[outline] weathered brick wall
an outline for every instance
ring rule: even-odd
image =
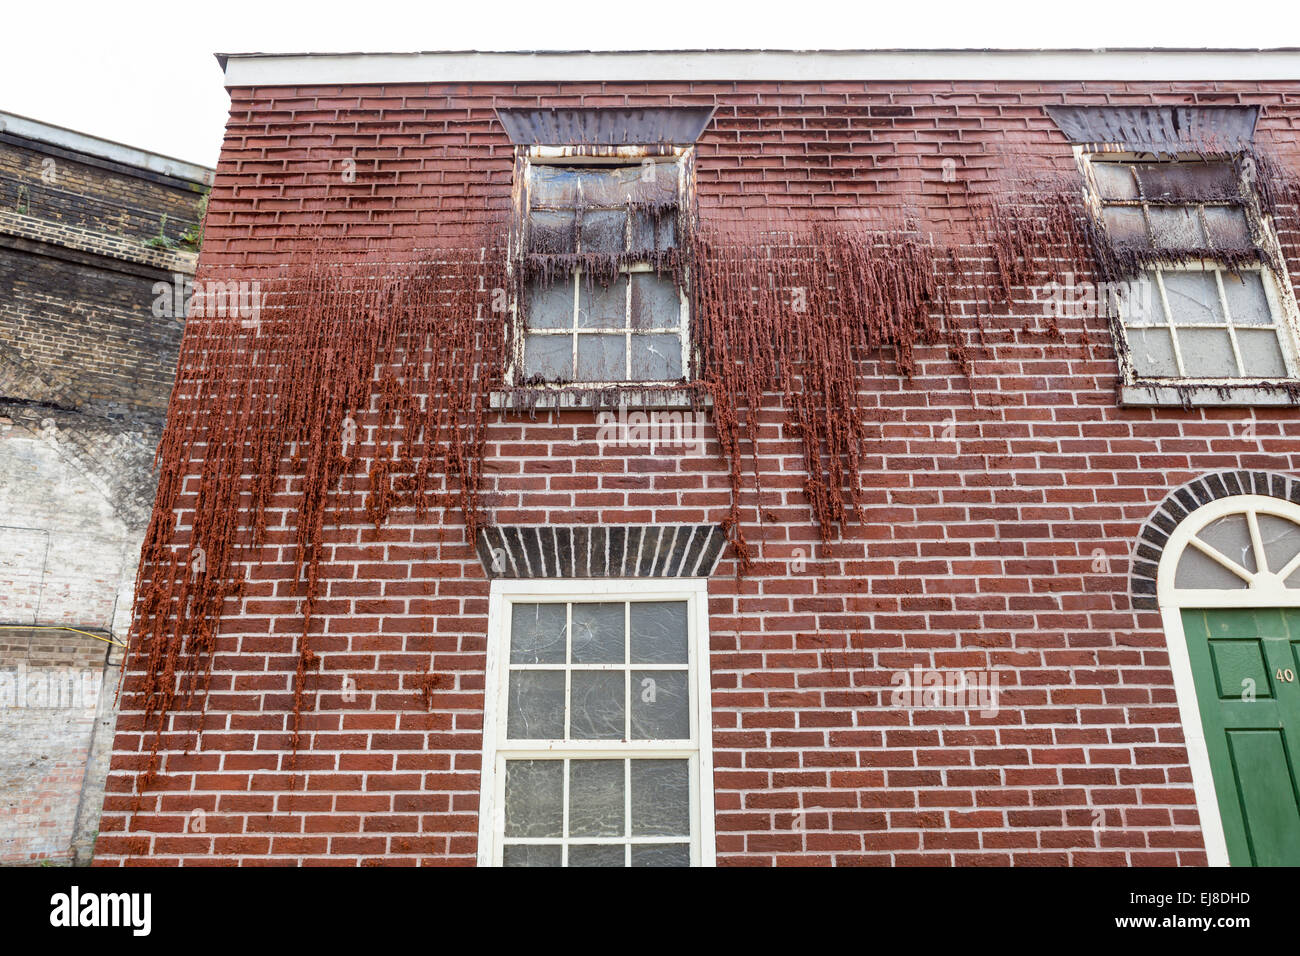
[[[1197,864],[1206,861],[1159,616],[1132,609],[1126,577],[1139,528],[1171,488],[1211,470],[1296,471],[1295,409],[1120,408],[1115,354],[1103,318],[1063,322],[1063,342],[1047,334],[1033,290],[1023,290],[978,349],[969,381],[938,348],[920,350],[914,380],[904,382],[886,360],[869,369],[867,404],[879,410],[865,454],[866,509],[840,541],[820,543],[803,495],[799,446],[774,395],[765,401],[759,442],[762,502],[746,491],[742,517],[763,544],[757,568],[741,579],[729,552],[709,583],[718,861],[728,864]],[[199,275],[256,279],[318,233],[321,219],[355,237],[405,236],[508,209],[513,151],[493,115],[494,106],[718,106],[697,152],[700,217],[750,217],[778,207],[795,215],[859,215],[906,204],[938,235],[968,218],[967,188],[1025,160],[1072,171],[1071,148],[1042,110],[1049,104],[1261,104],[1259,142],[1295,161],[1300,83],[933,83],[559,84],[235,89]],[[279,498],[265,560],[221,627],[201,751],[185,717],[164,740],[159,787],[137,797],[132,773],[146,766],[151,740],[129,686],[118,728],[97,860],[383,863],[472,863],[476,846],[488,583],[455,515],[421,522],[400,511],[379,531],[365,523],[359,484],[327,532],[326,591],[313,623],[321,692],[303,751],[291,766],[288,733],[299,607],[292,581],[292,496]],[[536,417],[502,412],[490,427],[487,507],[499,524],[716,522],[727,516],[728,478],[711,427],[703,454],[600,447],[592,411],[539,412]],[[1002,706],[995,716],[890,707],[891,677],[914,666],[998,672]],[[426,713],[417,688],[428,662],[447,680]],[[1297,268],[1296,223],[1281,224],[1291,268]],[[205,812],[202,833],[186,827],[194,810]],[[357,161],[355,183],[339,176],[348,158]],[[345,676],[356,682],[356,701],[340,696]]]
[[[156,483],[152,460],[165,416],[184,321],[174,314],[156,315],[154,286],[193,274],[194,254],[178,245],[185,231],[195,224],[203,186],[0,132],[0,681],[90,669],[101,680],[108,645],[84,633],[30,628],[64,626],[125,636],[143,532],[151,511]],[[91,807],[81,842],[92,840],[106,767],[86,768],[97,705],[23,705],[0,696],[0,862],[68,858],[79,804]],[[158,233],[165,213],[171,247],[148,244]]]

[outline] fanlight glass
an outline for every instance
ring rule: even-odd
[[[1247,589],[1265,578],[1280,579],[1286,588],[1300,588],[1300,524],[1276,515],[1249,510],[1229,514],[1213,520],[1191,538],[1179,561],[1175,575],[1175,587],[1179,589],[1216,590]]]

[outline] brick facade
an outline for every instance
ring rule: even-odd
[[[867,508],[841,539],[822,544],[803,496],[799,451],[774,394],[765,399],[759,448],[763,500],[746,490],[741,513],[761,547],[755,568],[742,578],[729,548],[709,581],[717,858],[724,865],[1202,864],[1206,861],[1160,616],[1130,596],[1130,575],[1143,528],[1172,490],[1214,471],[1297,474],[1296,408],[1131,408],[1118,404],[1116,354],[1103,316],[1062,322],[1062,341],[1048,334],[1032,290],[1022,290],[980,346],[968,381],[938,347],[919,349],[915,378],[904,381],[884,359],[872,365],[872,438],[864,452]],[[858,218],[906,206],[938,237],[970,220],[969,192],[1023,162],[1072,173],[1072,150],[1043,107],[1061,104],[1261,106],[1257,140],[1295,165],[1300,133],[1300,82],[697,82],[236,87],[210,209],[199,276],[250,279],[269,274],[326,222],[357,236],[398,237],[508,211],[514,155],[494,107],[717,107],[698,145],[696,165],[700,219],[783,214]],[[313,626],[322,666],[306,744],[291,767],[288,734],[298,604],[293,591],[289,525],[274,522],[265,565],[222,622],[201,749],[188,718],[176,717],[164,744],[159,786],[137,797],[133,785],[150,747],[137,698],[123,698],[96,861],[472,865],[477,841],[489,575],[455,514],[419,521],[403,510],[377,530],[365,522],[360,487],[328,529],[327,585]],[[486,503],[495,526],[712,525],[728,514],[728,473],[711,432],[702,453],[600,448],[592,410],[499,411],[490,424]],[[890,708],[891,676],[914,667],[997,671],[1003,702],[997,716]],[[1278,223],[1290,270],[1300,269],[1300,222]],[[426,711],[418,683],[428,664],[441,679]],[[355,160],[355,182],[338,177],[345,160]],[[355,702],[339,695],[345,678],[356,682]]]

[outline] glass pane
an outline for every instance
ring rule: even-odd
[[[1286,378],[1287,372],[1280,343],[1276,330],[1270,329],[1237,329],[1237,337],[1246,377]]]
[[[1130,166],[1126,164],[1098,162],[1093,164],[1093,174],[1100,194],[1103,199],[1112,199],[1129,200],[1138,198],[1137,187]]]
[[[1221,273],[1222,283],[1234,325],[1272,325],[1273,318],[1260,273],[1252,270],[1235,275],[1225,271]]]
[[[625,328],[627,309],[627,280],[624,276],[605,286],[597,282],[579,281],[578,318],[577,323],[579,328]]]
[[[555,255],[576,253],[577,248],[576,244],[577,232],[575,215],[570,212],[532,212],[529,216],[528,241],[528,251],[533,254]]]
[[[572,662],[582,664],[609,663],[623,663],[625,647],[624,618],[625,604],[620,603],[585,603],[572,605],[573,639]]]
[[[1268,567],[1274,574],[1282,572],[1300,550],[1300,526],[1284,518],[1266,514],[1258,514],[1257,518],[1261,539]]]
[[[571,381],[573,377],[572,366],[572,356],[573,340],[569,335],[548,335],[528,334],[525,339],[524,375],[529,378],[539,376],[547,380]]]
[[[508,760],[506,764],[504,833],[506,837],[525,837],[534,838],[561,837],[563,826],[563,762],[556,760]]]
[[[1124,245],[1145,247],[1149,245],[1145,220],[1141,209],[1133,207],[1105,207],[1103,214],[1108,233],[1114,243]]]
[[[588,335],[578,336],[578,361],[577,380],[586,382],[597,381],[619,381],[626,380],[626,343],[624,335]]]
[[[631,865],[635,867],[688,867],[690,863],[690,851],[689,844],[653,844],[635,845],[631,849]]]
[[[1179,344],[1185,374],[1190,377],[1227,378],[1238,377],[1238,372],[1230,338],[1226,329],[1185,328],[1179,331]]]
[[[534,739],[562,739],[564,735],[564,703],[565,681],[563,671],[512,671],[509,676],[507,732],[508,738],[517,740]]]
[[[565,663],[565,637],[566,615],[564,604],[548,604],[520,603],[512,605],[510,660],[511,664]]]
[[[1103,302],[1114,307],[1126,325],[1137,326],[1156,324],[1167,324],[1168,320],[1159,297],[1158,286],[1155,271],[1146,271],[1137,278],[1109,284]]]
[[[670,381],[682,378],[681,338],[677,335],[653,334],[648,335],[634,334],[631,338],[632,351],[631,356],[631,379],[635,381]]]
[[[1185,550],[1179,562],[1175,577],[1175,586],[1179,588],[1200,589],[1241,589],[1249,586],[1246,581],[1223,567],[1190,545]]]
[[[577,204],[579,193],[579,170],[573,167],[568,167],[533,164],[530,168],[530,204],[534,207],[543,206],[572,208]]]
[[[658,276],[652,273],[637,273],[632,275],[631,304],[631,328],[638,330],[665,329],[676,329],[680,323],[680,296],[676,286],[670,276]]]
[[[569,850],[568,864],[572,867],[625,867],[625,847],[621,844],[597,844],[595,845],[570,845]]]
[[[504,846],[503,865],[507,867],[558,867],[562,865],[562,849],[560,845],[517,844]]]
[[[602,210],[586,213],[583,217],[581,235],[581,252],[585,254],[620,254],[625,251],[627,214],[621,210]]]
[[[669,207],[637,211],[633,217],[633,233],[631,250],[636,251],[661,251],[673,248],[675,244],[676,207]]]
[[[526,316],[528,327],[536,329],[563,328],[572,328],[574,319],[574,289],[571,281],[557,281],[546,284],[539,280],[531,282],[527,291]]]
[[[569,835],[580,837],[614,837],[624,835],[624,813],[625,807],[624,780],[625,768],[623,759],[613,760],[570,760],[569,801]]]
[[[664,204],[676,202],[679,164],[647,162],[641,164],[613,167],[585,167],[580,174],[583,203],[588,207],[594,206],[620,208],[630,204]]]
[[[625,735],[625,675],[623,671],[576,671],[571,672],[570,739],[623,739]]]
[[[1217,550],[1226,557],[1236,562],[1252,573],[1256,570],[1252,542],[1246,517],[1243,513],[1229,514],[1213,521],[1200,531],[1197,537]]]
[[[1211,206],[1204,209],[1210,240],[1216,249],[1248,249],[1253,245],[1244,211],[1238,207],[1219,207]]]
[[[1201,226],[1198,210],[1193,207],[1166,208],[1160,207],[1152,207],[1148,211],[1153,243],[1158,248],[1189,249],[1206,248],[1206,241]]]
[[[686,671],[658,671],[633,671],[631,675],[632,712],[631,727],[633,739],[684,740],[690,737],[688,684]]]
[[[1144,199],[1163,201],[1189,201],[1234,198],[1237,193],[1236,174],[1230,164],[1193,161],[1138,165],[1135,167]]]
[[[633,759],[631,763],[631,831],[634,836],[689,836],[689,765],[687,760],[653,760]]]
[[[632,602],[629,608],[631,663],[686,664],[688,660],[687,602],[681,601],[666,602]]]
[[[1205,271],[1164,271],[1163,276],[1167,301],[1175,324],[1225,323],[1214,273]]]
[[[1175,377],[1178,373],[1169,330],[1164,328],[1154,329],[1136,329],[1130,328],[1127,332],[1130,355],[1137,375],[1144,377]]]

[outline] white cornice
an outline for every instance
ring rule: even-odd
[[[687,51],[578,51],[381,53],[219,54],[228,87],[418,83],[684,81],[957,81],[990,80],[1040,82],[1063,81],[1212,81],[1300,80],[1300,50],[1099,49],[1071,50]]]

